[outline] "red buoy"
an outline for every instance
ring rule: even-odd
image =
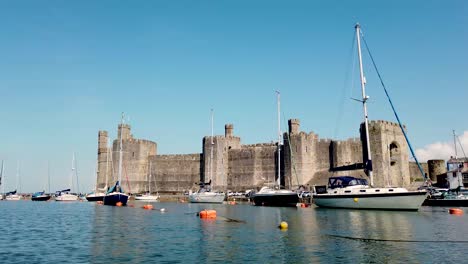
[[[463,210],[462,209],[454,208],[450,208],[449,211],[450,214],[458,215],[462,215],[463,214]]]

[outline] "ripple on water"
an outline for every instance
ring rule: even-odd
[[[114,262],[129,263],[151,262],[164,263],[213,263],[217,262],[230,263],[319,263],[328,262],[361,263],[404,262],[415,263],[464,261],[464,251],[467,243],[404,242],[409,241],[462,241],[467,239],[468,225],[465,215],[455,217],[440,209],[424,208],[419,212],[396,212],[341,210],[305,208],[274,208],[245,205],[210,205],[167,203],[157,203],[154,207],[167,209],[166,214],[156,210],[149,211],[138,208],[101,206],[85,202],[68,203],[19,201],[15,202],[0,202],[0,235],[0,258],[3,263],[39,262],[104,263]],[[199,219],[195,214],[204,208],[217,210],[219,218],[213,221]],[[288,221],[289,229],[283,232],[276,227],[282,221]],[[240,222],[230,222],[226,219],[243,220]]]

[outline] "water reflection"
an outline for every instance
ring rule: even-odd
[[[4,239],[0,239],[0,258],[4,263],[41,262],[56,262],[66,260],[72,263],[146,262],[155,263],[211,263],[223,261],[223,263],[315,263],[344,262],[348,263],[377,262],[409,262],[414,263],[463,261],[466,243],[445,243],[439,241],[468,240],[468,223],[466,214],[460,217],[450,215],[444,211],[398,212],[318,209],[308,208],[289,208],[257,207],[246,205],[206,205],[167,203],[157,203],[156,208],[166,207],[168,213],[162,213],[158,210],[148,211],[140,208],[100,206],[92,203],[36,203],[24,201],[17,203],[0,202],[0,232]],[[219,217],[213,221],[202,220],[194,214],[206,208],[216,210]],[[371,238],[387,240],[407,240],[412,242],[376,241],[344,238]],[[278,226],[281,221],[289,222],[289,230],[281,231]],[[417,241],[436,241],[437,243],[421,243]],[[236,222],[229,219],[241,220]]]

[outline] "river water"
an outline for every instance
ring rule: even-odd
[[[338,209],[257,207],[249,205],[210,205],[179,203],[154,203],[155,209],[165,208],[166,212],[142,210],[140,203],[133,203],[134,207],[109,207],[86,202],[63,203],[59,202],[1,201],[0,206],[0,263],[57,263],[61,262],[76,263],[217,263],[353,263],[467,263],[465,252],[468,248],[468,233],[467,208],[462,216],[449,215],[446,208],[423,207],[419,212],[366,211]],[[217,210],[217,220],[204,220],[195,215],[204,208]],[[288,222],[289,228],[283,232],[277,227],[282,220]]]

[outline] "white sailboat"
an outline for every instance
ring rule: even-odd
[[[320,207],[335,208],[360,209],[393,210],[419,210],[427,196],[427,192],[422,190],[418,191],[409,191],[405,188],[395,187],[389,187],[377,188],[373,186],[372,166],[368,125],[368,119],[366,102],[368,98],[365,92],[365,79],[363,71],[361,48],[361,41],[360,24],[355,25],[358,51],[362,97],[364,117],[364,122],[368,159],[367,163],[370,166],[366,166],[369,172],[370,184],[369,186],[366,180],[348,176],[338,177],[331,177],[327,187],[316,188],[316,194],[313,195],[313,200],[316,205]]]
[[[257,192],[253,194],[251,198],[256,206],[296,206],[299,201],[299,197],[297,192],[290,190],[285,189],[281,189],[281,154],[280,154],[282,142],[282,137],[280,121],[280,92],[276,90],[277,98],[277,105],[278,127],[278,137],[277,150],[278,158],[277,156],[278,164],[276,188],[272,188],[268,186],[263,187]]]
[[[122,176],[122,172],[123,146],[122,148],[123,142],[122,133],[120,133],[119,146],[119,158],[118,177],[118,181],[116,181],[115,185],[108,191],[107,192],[103,200],[104,204],[104,205],[119,206],[125,206],[127,203],[129,195],[125,194],[120,184],[121,182]],[[124,119],[124,115],[122,112],[121,123],[121,129],[123,129]]]
[[[18,187],[18,183],[20,175],[20,169],[19,160],[17,163],[16,186],[16,187],[15,191],[10,192],[6,194],[6,198],[4,198],[8,201],[17,201],[22,199],[22,196],[17,193]]]
[[[159,199],[160,197],[158,193],[156,195],[152,195],[151,192],[151,179],[152,175],[151,172],[152,168],[152,164],[150,160],[149,165],[148,184],[148,192],[140,196],[136,196],[135,199],[136,200],[146,201],[151,202],[159,201]]]
[[[108,186],[108,171],[109,157],[110,151],[109,153],[109,148],[107,148],[106,161],[105,183],[105,184],[104,188],[100,189],[98,189],[95,185],[94,192],[91,193],[86,195],[87,202],[88,201],[92,202],[97,201],[103,201],[104,197],[105,197]],[[95,169],[96,176],[96,180],[98,177],[98,172],[97,174],[98,169]],[[98,165],[95,166],[98,167]]]
[[[66,189],[59,191],[57,191],[55,195],[55,201],[75,201],[79,200],[79,196],[72,193],[71,192],[71,188],[67,189]],[[72,185],[74,176],[76,176],[75,165],[75,155],[73,152],[72,165],[70,176],[70,185]]]
[[[208,183],[202,182],[199,184],[200,188],[197,192],[193,193],[190,190],[189,197],[189,202],[194,203],[223,203],[226,195],[222,192],[214,192],[211,188],[213,166],[212,165],[213,156],[214,140],[213,142],[214,134],[214,130],[213,125],[214,119],[213,110],[211,110],[211,143],[210,150],[209,173],[209,179],[210,179]]]

